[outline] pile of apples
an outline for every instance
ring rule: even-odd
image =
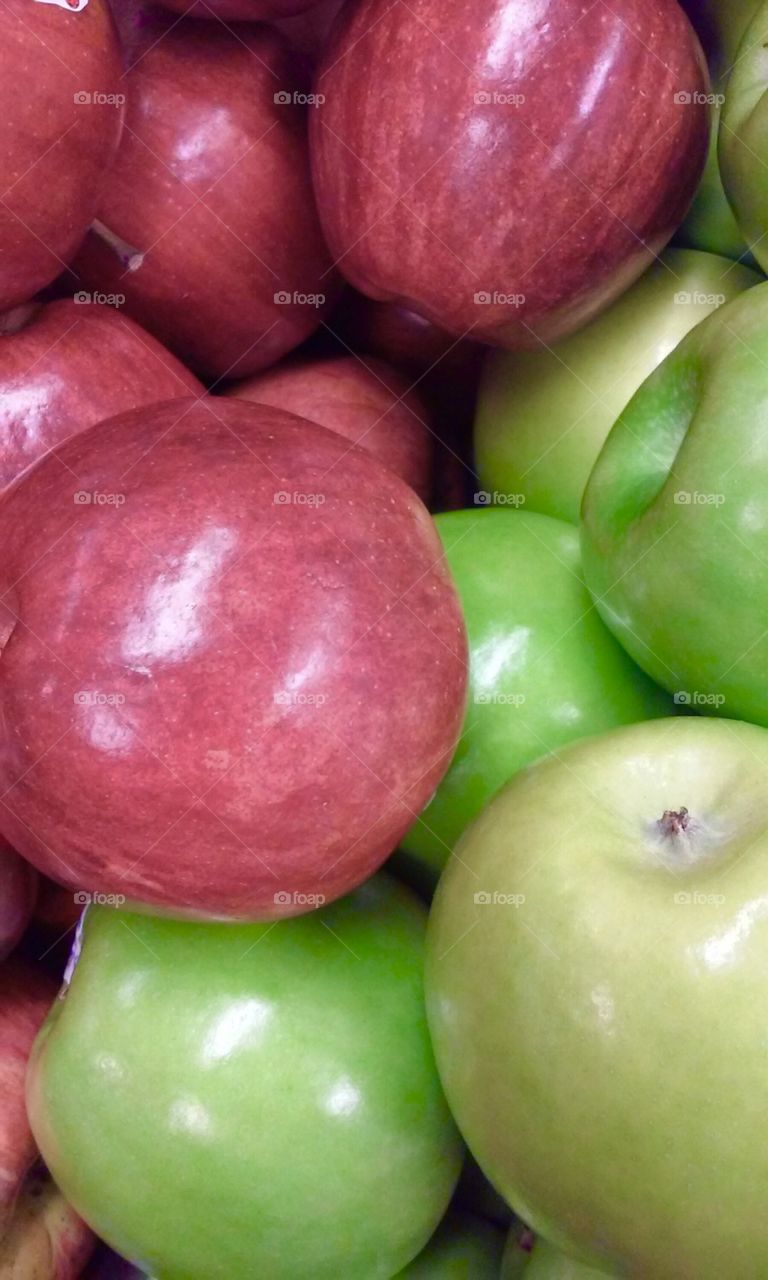
[[[768,0],[65,0],[5,0],[0,7],[0,1106],[0,1280],[753,1280],[768,1276],[763,1127],[768,1104],[768,281]]]

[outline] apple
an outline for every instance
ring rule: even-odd
[[[30,464],[72,434],[113,415],[144,405],[204,391],[202,384],[156,340],[113,307],[95,302],[89,293],[78,298],[26,304],[0,318],[0,487],[5,487]]]
[[[78,1280],[94,1248],[94,1238],[90,1231],[68,1204],[62,1194],[43,1170],[31,1173],[19,1197],[11,1224],[5,1233],[0,1236],[0,1274],[7,1280]]]
[[[0,828],[35,866],[73,889],[122,896],[151,906],[224,917],[267,918],[300,912],[343,894],[376,871],[435,789],[453,754],[465,706],[466,642],[461,610],[432,520],[412,490],[368,453],[324,428],[270,407],[212,397],[171,401],[118,416],[72,437],[25,474],[0,507],[2,637],[0,708],[7,728],[0,757]]]
[[[525,1280],[605,1280],[607,1273],[584,1264],[564,1254],[541,1237],[537,1238],[529,1261],[522,1271],[518,1269],[521,1250],[513,1232],[510,1234],[502,1266],[501,1280],[517,1280],[517,1276],[523,1276]]]
[[[98,223],[75,258],[74,269],[85,288],[125,296],[125,310],[205,378],[245,376],[271,364],[316,329],[338,290],[319,226],[311,189],[305,123],[306,98],[288,42],[267,27],[254,25],[231,30],[222,24],[179,21],[126,72],[127,113],[125,136],[99,207]]]
[[[480,1218],[453,1210],[448,1214],[423,1252],[412,1262],[397,1274],[396,1280],[498,1280],[505,1239],[502,1231]]]
[[[428,1014],[441,1078],[459,1127],[486,1174],[534,1230],[587,1264],[625,1275],[670,1280],[712,1280],[768,1274],[768,1226],[761,1209],[766,1161],[759,1122],[768,1101],[765,1067],[766,867],[768,856],[768,732],[757,726],[702,717],[680,717],[621,728],[568,747],[516,776],[467,832],[439,885],[430,920],[426,972]]]
[[[401,841],[401,846],[434,883],[467,824],[480,812],[497,789],[515,773],[540,756],[578,738],[633,721],[670,714],[674,704],[626,656],[592,606],[581,575],[578,531],[547,516],[520,511],[482,508],[437,516],[436,522],[463,607],[470,648],[470,689],[464,726],[452,764],[425,810]]]
[[[21,937],[28,922],[35,902],[37,885],[37,876],[31,866],[21,859],[12,847],[0,837],[0,963],[9,954]]]
[[[719,161],[724,187],[740,228],[754,256],[764,269],[768,263],[765,235],[768,210],[768,188],[763,173],[768,155],[768,96],[765,91],[765,50],[768,37],[768,4],[762,3],[758,7],[743,37],[735,63],[727,84],[719,134]]]
[[[522,5],[516,0],[420,0],[414,5],[364,0],[346,7],[331,33],[316,83],[321,102],[310,118],[313,170],[321,220],[334,258],[348,279],[364,293],[409,307],[448,332],[515,348],[553,340],[579,328],[623,292],[667,242],[688,208],[703,168],[707,146],[707,74],[698,40],[675,0],[619,0],[608,7],[575,0],[546,0]]]
[[[432,477],[433,435],[427,421],[428,411],[420,396],[410,389],[410,382],[381,361],[350,355],[328,359],[306,358],[287,362],[230,388],[226,394],[257,403],[269,405],[315,422],[364,447],[415,489],[424,500],[428,500]]]
[[[106,0],[75,4],[62,0],[3,0],[3,73],[0,79],[0,115],[3,121],[3,190],[0,205],[0,312],[25,300],[57,277],[73,254],[95,214],[105,177],[118,145],[122,122],[121,61],[118,41]]]
[[[403,888],[384,874],[320,912],[270,925],[201,925],[92,907],[86,912],[81,950],[68,991],[41,1034],[30,1074],[27,1097],[33,1129],[52,1174],[72,1203],[108,1243],[158,1277],[292,1280],[301,1274],[320,1280],[388,1280],[423,1248],[442,1216],[459,1173],[462,1149],[440,1088],[427,1030],[423,999],[424,908]]]
[[[4,961],[0,968],[0,1242],[4,1236],[12,1217],[16,1200],[25,1178],[37,1155],[25,1108],[24,1085],[28,1059],[35,1038],[56,996],[57,984],[46,974],[26,961],[15,956]]]
[[[519,1224],[515,1223],[508,1233],[501,1263],[500,1280],[519,1280],[523,1277],[528,1277],[528,1268],[531,1261],[531,1242],[522,1235]]]
[[[768,723],[768,691],[765,680],[768,649],[763,620],[768,592],[768,546],[765,516],[765,432],[768,416],[768,283],[747,291],[696,327],[645,381],[617,421],[595,465],[584,497],[582,543],[585,579],[601,615],[631,656],[655,679],[695,710]]]
[[[761,281],[763,277],[720,256],[672,248],[666,251],[640,280],[589,326],[552,347],[542,344],[537,351],[491,353],[485,365],[475,424],[475,454],[480,486],[490,493],[523,495],[528,508],[577,523],[583,492],[592,467],[615,420],[645,378],[695,325],[720,305]]]

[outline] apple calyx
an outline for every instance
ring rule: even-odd
[[[0,336],[5,336],[17,333],[23,329],[40,308],[40,303],[34,301],[21,304],[0,315]]]
[[[688,809],[684,806],[677,810],[665,810],[662,816],[658,821],[660,832],[663,837],[672,838],[688,830],[691,820]]]
[[[139,270],[143,264],[145,255],[120,237],[97,218],[91,225],[91,231],[102,239],[115,253],[128,272],[132,273]]]

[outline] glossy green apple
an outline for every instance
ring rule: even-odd
[[[645,378],[695,325],[726,301],[761,281],[761,276],[722,257],[690,250],[669,249],[614,305],[585,328],[551,348],[515,352],[495,351],[488,355],[481,384],[475,428],[476,465],[482,489],[500,500],[509,495],[522,495],[527,508],[577,523],[582,496],[591,468],[615,420]]]
[[[768,262],[768,4],[762,2],[745,33],[727,85],[719,132],[719,163],[726,194],[753,255],[765,270]]]
[[[463,1151],[439,1084],[428,1036],[423,998],[424,910],[404,887],[382,875],[345,899],[305,916],[268,925],[196,924],[89,907],[72,983],[39,1037],[27,1095],[33,1131],[48,1166],[74,1206],[107,1242],[160,1280],[387,1280],[421,1251],[442,1216],[458,1176]]]
[[[468,632],[470,652],[470,684],[467,714],[456,756],[429,805],[401,842],[404,849],[437,877],[465,826],[476,816],[499,787],[530,761],[575,739],[616,725],[671,713],[672,702],[627,659],[592,607],[581,577],[578,532],[572,526],[532,512],[484,508],[443,514],[435,519],[459,594]]]
[[[750,290],[698,326],[640,388],[615,425],[592,473],[584,499],[582,548],[585,580],[603,617],[630,654],[653,678],[695,709],[768,724],[768,396],[768,283]]]
[[[742,1280],[768,1275],[768,1218],[763,1210],[768,1161],[762,1122],[768,1108],[765,1031],[768,1020],[768,731],[755,725],[690,716],[625,727],[569,747],[516,776],[468,831],[440,882],[431,914],[427,953],[427,1004],[438,1065],[454,1115],[481,1167],[534,1230],[586,1263],[643,1280]]]
[[[424,1251],[397,1276],[397,1280],[498,1280],[505,1243],[504,1233],[489,1223],[471,1215],[453,1211],[448,1215]]]

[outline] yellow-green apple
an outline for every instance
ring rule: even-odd
[[[502,1267],[501,1280],[517,1280],[518,1275],[522,1275],[525,1280],[604,1280],[609,1273],[594,1268],[576,1260],[561,1252],[542,1237],[536,1238],[529,1261],[522,1271],[518,1271],[520,1252],[520,1248],[513,1231],[509,1237]]]
[[[451,1210],[423,1252],[403,1270],[393,1280],[498,1280],[505,1239],[503,1232],[483,1219],[470,1214]]]
[[[577,523],[584,488],[595,461],[614,422],[642,382],[691,329],[716,308],[763,279],[761,275],[718,255],[671,248],[612,306],[583,329],[551,347],[542,344],[537,351],[490,352],[484,368],[475,421],[475,457],[480,486],[503,502],[508,494],[523,494],[527,508]]]
[[[768,263],[768,184],[764,175],[768,157],[768,97],[766,78],[766,45],[768,41],[768,5],[764,1],[758,7],[744,35],[727,85],[719,132],[719,163],[725,190],[740,228],[754,256],[764,269]]]
[[[424,1248],[442,1217],[459,1173],[462,1148],[440,1087],[427,1029],[423,991],[425,912],[415,897],[383,875],[323,911],[270,925],[200,924],[87,908],[80,953],[69,985],[38,1040],[28,1086],[29,1113],[41,1152],[65,1195],[97,1233],[160,1280],[254,1279],[389,1280]]]
[[[605,621],[630,654],[655,679],[692,708],[768,724],[768,640],[765,629],[768,578],[768,283],[747,291],[696,327],[639,389],[614,426],[592,472],[584,498],[582,544],[585,580]]]
[[[768,1272],[768,1224],[761,1208],[768,1163],[759,1127],[768,1102],[765,1060],[768,832],[768,731],[755,725],[691,716],[624,727],[563,749],[517,775],[470,828],[440,882],[431,914],[426,971],[428,1012],[439,1069],[455,1119],[486,1174],[534,1230],[585,1263],[623,1275],[668,1280],[745,1279]]]

